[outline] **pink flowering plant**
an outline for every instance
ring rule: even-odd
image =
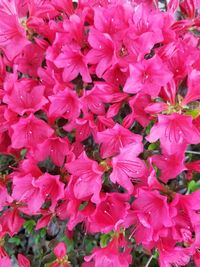
[[[78,0],[0,0],[0,267],[163,267],[200,266],[200,0]]]

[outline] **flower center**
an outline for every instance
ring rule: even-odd
[[[120,48],[119,55],[120,57],[124,57],[128,55],[128,51],[126,47],[123,45],[122,44],[121,50]]]
[[[26,32],[26,37],[27,35],[28,40],[32,41],[34,37],[34,31],[32,29],[28,28],[27,23],[27,18],[25,17],[21,18],[20,19],[20,23],[22,27],[23,27]]]

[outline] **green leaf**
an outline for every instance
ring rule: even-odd
[[[145,130],[146,135],[148,135],[149,134],[151,129],[153,126],[154,122],[152,120],[148,125]]]
[[[33,230],[36,224],[37,223],[33,220],[29,220],[24,223],[24,227],[27,233],[30,234]]]
[[[156,166],[153,164],[153,167],[156,172],[156,178],[159,178],[161,174],[160,169]]]
[[[55,261],[55,260],[51,262],[45,264],[44,267],[48,267],[52,265]]]
[[[11,238],[7,241],[10,243],[17,245],[17,246],[20,245],[21,241],[19,237],[17,236]]]
[[[108,234],[102,234],[100,238],[100,244],[101,248],[102,248],[106,247],[110,238],[110,235]]]
[[[86,202],[81,203],[79,207],[79,209],[80,211],[86,209],[84,208],[88,205],[88,201],[84,201]]]
[[[42,228],[40,232],[40,237],[43,238],[45,237],[47,230],[46,232],[46,228]]]
[[[23,149],[20,151],[20,155],[22,159],[24,159],[26,155],[27,151],[27,149]]]
[[[74,240],[72,239],[70,239],[66,236],[65,235],[62,239],[66,244],[67,246],[67,250],[69,254],[71,252],[74,251]]]
[[[200,189],[200,183],[198,182],[196,182],[193,180],[189,182],[188,186],[188,190],[189,192],[193,192],[199,189]]]
[[[40,234],[37,234],[35,237],[34,242],[35,240],[35,244],[39,244],[40,240],[41,239]]]
[[[200,114],[200,110],[197,109],[193,110],[189,110],[184,114],[192,116],[193,119],[197,118]]]
[[[151,150],[152,151],[157,149],[157,143],[153,143],[148,146],[148,150]]]
[[[85,241],[86,245],[85,246],[85,250],[86,254],[90,254],[93,248],[94,248],[94,243],[93,245],[92,240],[86,239]]]

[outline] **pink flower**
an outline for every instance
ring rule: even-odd
[[[31,174],[27,174],[27,175],[20,177],[14,176],[13,179],[13,188],[12,197],[16,200],[23,203],[28,206],[27,207],[29,212],[34,214],[35,213],[40,209],[45,200],[45,197],[41,194],[41,189],[37,184],[35,179]]]
[[[54,253],[58,259],[62,259],[66,254],[67,250],[66,246],[64,242],[59,242],[61,243],[58,243],[54,249],[53,248]]]
[[[11,61],[18,55],[20,54],[23,49],[29,42],[26,38],[26,34],[24,29],[20,25],[18,17],[16,15],[12,15],[0,14],[0,47],[4,52],[7,58]]]
[[[35,76],[37,77],[38,68],[42,65],[42,62],[44,58],[44,54],[45,50],[41,49],[37,44],[33,44],[31,43],[24,48],[20,56],[17,57],[15,61],[18,65],[18,70],[23,73],[25,74],[29,74],[31,76]]]
[[[187,105],[189,103],[200,99],[200,91],[199,87],[200,77],[200,71],[193,69],[189,75],[188,78],[188,89],[187,93],[182,102],[182,106]]]
[[[0,180],[0,266],[5,267],[17,263],[21,267],[29,267],[32,263],[24,255],[17,253],[10,259],[5,250],[10,242],[9,238],[24,232],[25,223],[30,219],[35,221],[35,230],[39,231],[45,227],[48,235],[55,234],[56,242],[52,248],[53,261],[46,264],[52,267],[69,267],[71,263],[68,259],[66,243],[70,245],[70,259],[73,265],[96,267],[124,267],[149,264],[140,252],[154,256],[154,252],[158,252],[158,263],[161,267],[186,266],[193,263],[200,266],[200,191],[198,187],[198,176],[200,172],[200,162],[196,151],[200,142],[200,118],[199,114],[200,87],[200,41],[198,37],[200,26],[200,0],[168,0],[165,6],[158,0],[0,0]],[[88,251],[95,243],[101,246],[94,248],[83,264],[83,250]],[[89,234],[81,246],[79,242],[83,232]],[[54,231],[55,222],[61,232],[57,235]],[[133,263],[131,254],[140,258]],[[77,253],[73,254],[72,243]],[[80,252],[78,259],[73,256]],[[67,239],[61,235],[66,233]],[[72,232],[67,236],[66,231]]]
[[[141,141],[141,136],[135,134],[118,124],[115,124],[115,126],[104,131],[100,132],[97,133],[97,143],[101,144],[100,151],[101,157],[104,158],[110,157],[115,155],[120,152],[120,148],[122,148],[127,145],[131,143],[140,143]]]
[[[17,176],[22,176],[31,175],[36,178],[40,177],[42,174],[42,173],[37,164],[38,163],[37,160],[32,159],[34,158],[29,157],[20,162],[20,164],[17,169],[16,171],[12,172],[13,173],[9,175],[12,177]]]
[[[86,110],[86,113],[89,109],[92,113],[99,115],[101,115],[105,114],[104,97],[102,94],[102,92],[98,90],[98,87],[94,87],[92,90],[88,91],[84,91],[84,93],[81,99],[81,103],[83,106],[82,110]]]
[[[129,23],[128,22],[131,16],[131,14],[130,10],[125,8],[125,6],[121,5],[115,5],[108,8],[104,7],[105,8],[95,8],[94,11],[94,25],[97,30],[103,33],[107,33],[114,37],[118,34],[121,34],[123,37],[123,32],[129,27]]]
[[[67,88],[63,91],[61,91],[49,97],[51,103],[49,109],[49,116],[54,117],[64,117],[67,119],[75,119],[79,116],[80,112],[80,105],[79,100],[75,92],[70,89]]]
[[[93,262],[85,262],[80,266],[83,267],[95,267],[95,263]]]
[[[3,99],[4,103],[8,104],[8,107],[13,111],[22,115],[27,112],[35,112],[41,109],[48,101],[44,96],[44,90],[45,90],[44,86],[40,85],[39,85],[33,81],[34,80],[24,78],[16,82],[15,82],[14,86],[11,91],[6,94]]]
[[[150,59],[141,61],[140,63],[135,63],[137,64],[130,65],[130,77],[128,78],[123,90],[128,93],[135,93],[142,92],[150,95],[155,97],[159,94],[161,87],[165,85],[172,79],[172,75],[165,65],[158,56],[156,56]]]
[[[159,261],[160,267],[169,267],[173,265],[177,266],[178,267],[185,266],[189,263],[190,259],[190,250],[186,248],[176,247],[168,250],[162,249],[159,252]]]
[[[53,129],[51,129],[43,120],[37,119],[32,113],[29,117],[25,118],[20,118],[18,122],[16,124],[12,125],[13,132],[11,137],[12,143],[12,147],[17,149],[25,147],[34,147],[38,144],[43,142],[46,138],[50,137],[53,133]]]
[[[192,144],[199,143],[200,141],[200,134],[196,127],[194,126],[192,121],[192,117],[176,113],[172,113],[174,114],[166,115],[158,115],[158,121],[152,128],[149,135],[145,138],[151,143],[156,141],[160,138],[161,146],[162,148],[170,154],[176,153],[178,148],[179,150],[185,149],[187,144]]]
[[[153,240],[157,241],[160,235],[166,234],[167,228],[173,226],[172,218],[176,215],[175,209],[171,208],[167,202],[167,197],[162,195],[156,190],[152,191],[142,190],[144,189],[139,189],[137,199],[133,201],[132,207],[136,216],[136,225],[135,236],[137,243],[147,243]],[[165,230],[165,232],[162,231]]]
[[[0,223],[2,227],[2,231],[5,233],[7,233],[11,236],[12,236],[18,233],[20,230],[25,221],[20,215],[19,210],[18,208],[10,208],[6,210],[5,210],[3,214],[2,214],[0,219]]]
[[[171,105],[175,105],[176,103],[177,86],[176,85],[174,79],[172,79],[166,86],[162,87],[161,92],[160,90],[160,95],[165,101],[166,102],[170,103]]]
[[[173,78],[176,84],[176,85],[180,84],[183,79],[187,76],[188,69],[187,68],[187,60],[185,60],[184,55],[185,57],[185,52],[183,46],[182,48],[183,44],[179,43],[175,43],[174,46],[175,46],[174,49],[176,51],[170,51],[173,47],[173,45],[169,45],[169,47],[166,47],[162,49],[166,49],[166,54],[169,53],[169,55],[167,55],[168,59],[166,62],[168,63],[168,66],[174,77]]]
[[[86,40],[85,41],[86,38],[84,30],[85,30],[84,26],[85,20],[85,14],[82,12],[81,11],[78,15],[76,14],[71,15],[69,18],[69,21],[67,18],[63,23],[63,27],[65,31],[68,35],[69,41],[68,39],[68,43],[72,43],[75,41],[74,45],[75,44],[77,44],[82,48],[84,48],[84,47]],[[66,11],[66,4],[65,6],[65,13]],[[83,49],[81,50],[85,51]],[[69,3],[68,4],[69,6]],[[77,47],[78,49],[78,46]]]
[[[166,103],[162,102],[159,102],[155,103],[151,103],[146,107],[145,108],[145,112],[146,112],[153,115],[154,114],[160,113],[164,111],[167,111],[169,107]]]
[[[57,259],[54,263],[49,265],[49,267],[58,267],[62,266],[63,267],[70,267],[66,253],[67,253],[67,249],[65,243],[63,242],[59,242],[53,250],[54,253],[57,258]]]
[[[29,3],[29,7],[30,17],[33,17],[31,16],[38,18],[36,17],[40,18],[40,17],[44,19],[46,18],[50,18],[52,15],[52,17],[56,16],[57,12],[51,3],[47,1],[39,0],[34,0]]]
[[[32,151],[33,155],[37,160],[41,161],[47,159],[48,157],[49,156],[54,164],[58,166],[62,166],[64,162],[65,158],[69,151],[69,142],[67,138],[51,137],[53,138],[49,138],[42,143],[37,146],[35,150]]]
[[[113,183],[117,183],[126,189],[130,195],[133,191],[133,185],[131,181],[135,181],[137,182],[144,174],[146,170],[146,166],[144,162],[140,159],[137,157],[143,150],[142,144],[140,143],[134,143],[136,144],[132,144],[125,146],[126,147],[120,149],[120,153],[119,155],[112,158],[112,162],[111,163],[113,170],[110,176],[110,178]]]
[[[73,185],[71,181],[70,181],[68,186],[67,193],[67,197],[69,200],[64,202],[58,207],[56,211],[60,219],[65,220],[65,219],[69,219],[67,226],[67,229],[71,231],[73,230],[75,226],[79,223],[81,223],[85,224],[86,229],[88,229],[88,222],[95,209],[94,204],[90,201],[83,201],[75,198],[73,192]]]
[[[116,85],[115,83],[114,85],[109,83],[103,82],[96,82],[93,88],[96,91],[98,91],[98,94],[101,94],[101,97],[105,103],[120,103],[128,98],[128,94],[127,94],[123,92],[118,88],[118,84]],[[118,75],[117,76],[118,78]]]
[[[30,267],[31,265],[30,264],[30,260],[29,262],[28,258],[21,254],[18,254],[17,259],[18,257],[18,262],[20,267]]]
[[[104,73],[102,77],[103,77],[103,78],[107,83],[107,87],[109,83],[113,84],[114,85],[122,85],[120,84],[124,85],[127,79],[128,75],[128,74],[121,71],[121,68],[119,64],[116,64],[110,68]]]
[[[96,203],[100,202],[100,197],[99,195],[101,190],[102,184],[102,175],[103,173],[100,167],[97,163],[97,162],[88,158],[85,152],[83,152],[77,160],[73,160],[72,162],[68,163],[65,165],[68,171],[73,175],[71,179],[75,180],[73,191],[76,198],[84,200],[90,197],[93,202]]]
[[[87,62],[91,64],[96,64],[96,73],[99,78],[101,78],[105,71],[115,64],[116,63],[116,59],[114,55],[114,45],[112,39],[109,34],[105,33],[102,33],[93,28],[90,31],[88,39],[90,46],[91,44],[92,49],[88,52],[87,57]]]
[[[165,183],[167,183],[170,179],[174,179],[183,171],[187,169],[184,164],[184,160],[185,158],[183,153],[177,152],[177,153],[169,155],[154,155],[152,158],[154,164],[159,168],[161,172],[161,176],[158,178],[161,180]]]
[[[12,0],[6,1],[8,0],[2,0],[0,4],[0,13],[1,13],[9,15],[16,15],[17,13],[16,0]]]
[[[138,93],[138,94],[129,99],[129,105],[132,111],[131,113],[126,116],[123,122],[123,126],[127,128],[130,127],[131,127],[135,120],[139,122],[143,127],[146,127],[149,123],[150,119],[149,114],[147,114],[145,106],[147,108],[151,100],[150,96],[146,94],[140,93]]]
[[[187,177],[188,179],[192,179],[192,173],[195,172],[200,173],[200,160],[196,160],[198,161],[190,162],[186,163],[185,165],[188,172]]]
[[[130,28],[130,32],[132,32],[134,37],[135,36],[143,36],[147,33],[152,35],[151,38],[153,42],[153,44],[159,43],[163,41],[163,37],[162,28],[164,25],[164,18],[159,11],[153,8],[147,6],[150,5],[154,2],[150,0],[144,1],[146,0],[142,1],[139,1],[138,5],[137,3],[137,8],[135,8],[132,19],[133,23]]]
[[[200,266],[200,252],[197,250],[193,257],[194,258],[194,262],[196,266]]]
[[[171,0],[168,2],[167,9],[167,10],[173,12],[174,13],[177,9],[179,6],[179,1],[177,0]]]
[[[42,216],[37,222],[35,229],[35,230],[39,230],[40,229],[48,226],[51,221],[51,220],[54,215],[53,210],[52,212],[49,210],[45,210],[41,209],[40,212]]]
[[[4,257],[0,258],[0,266],[2,267],[6,266],[7,267],[12,267],[12,263],[10,258],[7,256],[8,257]]]
[[[92,232],[98,232],[107,233],[113,230],[117,231],[121,226],[125,225],[126,219],[126,217],[130,208],[130,206],[128,202],[129,198],[127,194],[113,193],[107,193],[101,200],[101,201],[97,206],[95,212],[90,216],[89,220],[90,224],[89,229]]]
[[[59,10],[61,10],[65,11],[68,15],[73,13],[74,12],[73,3],[71,0],[70,1],[68,0],[52,0],[52,4]]]
[[[10,194],[9,196],[6,186],[0,183],[0,210],[1,212],[8,201],[9,203],[10,198]]]
[[[58,175],[51,175],[47,173],[46,173],[41,176],[35,181],[36,185],[41,189],[42,196],[46,199],[50,199],[51,201],[51,210],[54,210],[56,206],[58,200],[61,200],[64,196],[64,182],[63,184],[60,180],[60,176]]]
[[[200,190],[195,190],[197,191],[190,193],[192,194],[186,195],[176,194],[176,197],[175,197],[173,202],[171,203],[176,207],[177,211],[177,215],[174,219],[176,223],[176,229],[184,228],[185,229],[190,232],[191,237],[194,230],[197,229],[196,238],[197,238],[199,230],[200,217],[199,214],[199,205],[198,205],[200,198]],[[183,238],[184,240],[184,235]]]
[[[91,261],[91,259],[94,259],[95,261],[95,267],[112,267],[116,266],[121,267],[128,267],[131,262],[132,262],[132,258],[130,254],[130,249],[126,245],[122,247],[123,251],[121,253],[119,249],[120,245],[118,241],[118,238],[114,237],[113,239],[106,247],[102,248],[95,248],[93,251],[92,255],[84,257],[87,262]]]
[[[181,11],[182,13],[183,11],[183,14],[192,19],[194,19],[196,16],[196,1],[192,0],[185,0],[181,2],[179,6]]]
[[[166,190],[163,184],[161,184],[157,178],[157,174],[155,169],[152,163],[152,157],[149,157],[147,161],[147,165],[148,167],[145,174],[144,175],[141,179],[137,181],[139,183],[135,183],[134,187],[135,187],[136,190],[140,188],[146,189],[149,190],[156,190],[154,189],[161,191],[161,192]]]
[[[85,57],[81,52],[79,47],[74,44],[75,45],[69,46],[71,45],[65,45],[62,49],[62,51],[60,55],[56,58],[54,62],[57,67],[60,68],[64,68],[63,73],[63,80],[66,81],[71,81],[77,77],[79,73],[80,73],[84,82],[91,82],[91,80],[88,69]]]
[[[94,115],[91,113],[86,113],[83,118],[79,118],[74,121],[76,122],[71,124],[73,125],[69,125],[69,124],[63,127],[66,131],[71,131],[73,127],[74,128],[76,129],[75,136],[77,142],[80,142],[85,140],[86,139],[92,134],[94,135],[96,128],[96,126],[94,122]]]

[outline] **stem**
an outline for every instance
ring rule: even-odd
[[[151,255],[151,256],[147,262],[145,266],[146,267],[148,267],[150,264],[154,256],[155,255]]]
[[[185,152],[188,153],[193,154],[200,155],[200,152],[195,151],[191,151],[189,150]]]

